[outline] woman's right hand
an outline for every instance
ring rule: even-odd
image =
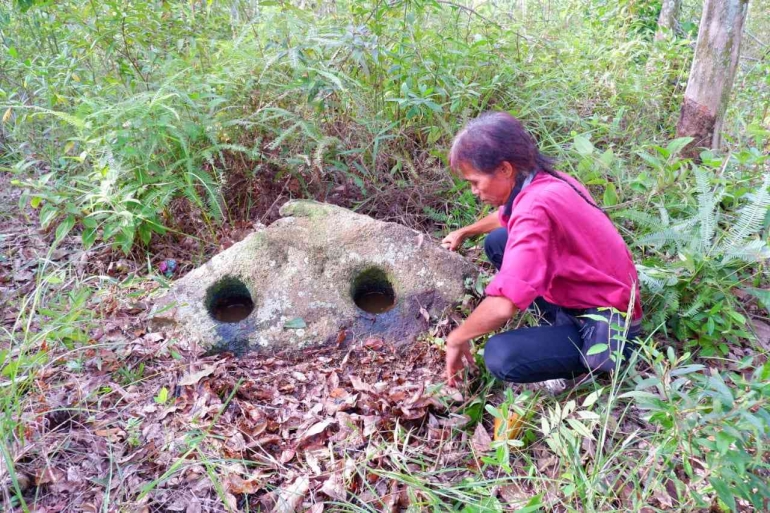
[[[467,237],[463,229],[459,229],[449,233],[441,242],[442,247],[451,251],[455,251],[461,246],[463,242]]]

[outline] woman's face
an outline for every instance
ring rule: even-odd
[[[464,179],[470,182],[472,193],[483,202],[496,207],[502,206],[507,200],[515,183],[515,171],[509,162],[503,162],[497,170],[491,174],[480,172],[467,162],[461,161],[459,167],[461,173]]]

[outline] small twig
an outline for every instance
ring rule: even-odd
[[[466,11],[475,15],[488,23],[493,25],[502,30],[504,28],[494,21],[482,15],[473,9],[469,7],[459,4],[453,2],[448,0],[436,0],[437,3],[449,5]]]
[[[750,32],[749,31],[745,31],[746,35],[747,35],[760,45],[763,47],[767,47],[768,45],[769,44],[765,43],[759,39]]]
[[[144,81],[146,89],[149,91],[149,84],[148,80],[141,71],[138,61],[132,56],[128,45],[125,24],[126,26],[126,20],[125,16],[123,16],[121,25],[121,29],[124,47],[125,55],[141,79]]]

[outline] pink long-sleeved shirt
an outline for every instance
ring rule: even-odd
[[[500,207],[499,216],[501,225],[507,228],[508,236],[501,269],[485,290],[488,296],[503,296],[511,300],[518,309],[525,310],[538,295],[551,303],[567,308],[580,309],[611,306],[621,311],[627,311],[633,289],[635,293],[633,320],[640,319],[642,315],[637,273],[630,252],[621,236],[605,214],[585,201],[567,183],[541,171],[515,198],[509,217],[504,214],[505,207]],[[580,190],[590,199],[590,194],[585,187],[567,174],[559,174]]]

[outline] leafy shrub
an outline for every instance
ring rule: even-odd
[[[653,312],[647,326],[653,330],[666,325],[679,340],[695,340],[703,349],[704,355],[727,354],[729,349],[728,342],[752,337],[745,329],[747,320],[741,312],[741,305],[733,292],[752,279],[752,267],[765,265],[770,255],[770,247],[762,235],[770,202],[770,175],[765,175],[762,183],[733,216],[723,210],[720,204],[727,193],[724,187],[711,188],[708,169],[695,166],[694,170],[697,186],[697,209],[691,208],[673,220],[667,206],[659,205],[659,218],[640,211],[624,211],[620,215],[651,231],[636,240],[636,245],[654,250],[654,255],[638,266],[639,276],[648,296],[648,310]]]
[[[708,495],[715,493],[730,511],[737,511],[736,499],[747,501],[758,511],[765,511],[770,503],[770,487],[767,480],[768,468],[766,446],[770,438],[770,362],[759,365],[751,358],[741,362],[736,371],[725,372],[699,364],[688,363],[689,353],[678,358],[670,347],[665,352],[650,347],[648,361],[652,364],[653,376],[636,382],[636,391],[625,393],[624,397],[632,397],[644,414],[644,418],[660,429],[661,436],[651,453],[655,464],[665,464],[668,469],[666,478],[673,482],[683,501],[691,493],[697,506],[703,508],[709,505]]]

